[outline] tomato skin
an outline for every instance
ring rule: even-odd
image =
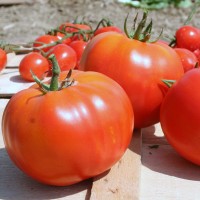
[[[198,60],[194,53],[189,50],[182,48],[174,48],[174,49],[179,56],[181,60],[184,70],[184,72],[188,72],[186,71],[193,69],[196,65],[198,62]]]
[[[107,170],[121,158],[128,146],[132,137],[133,125],[133,110],[129,99],[123,89],[115,82],[111,79],[101,74],[93,72],[85,72],[77,71],[71,75],[75,81],[74,85],[62,90],[48,93],[44,95],[41,91],[35,88],[30,88],[19,92],[12,97],[6,107],[3,115],[2,124],[2,131],[6,149],[9,155],[14,162],[20,169],[33,178],[43,183],[52,185],[63,186],[73,184],[101,173]],[[23,113],[23,118],[20,118],[21,113]]]
[[[196,57],[198,61],[199,64],[200,62],[200,49],[197,49],[193,52]]]
[[[191,51],[195,51],[195,50],[200,48],[200,29],[197,28],[192,26],[186,25],[187,26],[183,26],[177,30],[175,35],[176,39],[176,47],[179,48],[183,48],[187,49]]]
[[[71,38],[69,37],[65,39],[61,42],[64,44],[70,45],[69,44],[71,43]],[[65,34],[58,32],[56,35],[56,36],[59,40],[63,38],[64,36],[65,38]]]
[[[200,104],[199,106],[200,98],[199,88],[200,82],[200,71],[198,67],[189,71],[176,83],[172,87],[167,94],[164,99],[161,108],[160,117],[160,121],[162,129],[168,141],[181,156],[190,161],[199,165],[200,165],[200,158],[199,156],[200,152],[200,148],[199,144],[200,140],[200,125],[199,121],[200,117]]]
[[[54,54],[56,58],[58,63],[61,70],[62,71],[72,69],[74,69],[76,65],[77,61],[77,56],[75,51],[69,46],[65,44],[59,44],[55,46],[49,51],[48,57],[49,56],[53,54]]]
[[[121,34],[111,32],[109,33],[102,33],[93,38],[87,46],[83,54],[80,64],[80,70],[91,71],[95,71],[103,73],[115,80],[124,88],[132,102],[135,118],[135,127],[140,128],[149,126],[159,121],[159,113],[160,105],[168,88],[162,83],[162,79],[169,79],[178,80],[183,74],[183,68],[178,56],[172,48],[162,43],[144,43],[136,40],[132,40]]]
[[[88,43],[89,42],[86,42],[82,40],[76,40],[78,41],[73,41],[68,45],[72,48],[73,48],[76,53],[77,57],[77,63],[75,69],[79,69],[79,64],[83,53]]]
[[[123,34],[123,32],[119,27],[115,26],[108,26],[99,28],[94,32],[94,36],[95,36],[102,33],[106,32],[110,32],[110,31],[119,33]]]
[[[59,38],[57,36],[51,35],[42,35],[37,38],[35,40],[33,44],[33,47],[39,47],[43,45],[43,43],[46,44],[50,44],[55,42],[58,41]],[[42,49],[44,52],[48,52],[53,46],[49,46],[51,47],[46,47]]]
[[[2,49],[0,47],[0,72],[6,67],[7,61],[7,56],[6,52]]]
[[[86,24],[82,24],[74,23],[67,22],[62,24],[61,24],[59,28],[61,30],[66,29],[64,30],[68,33],[72,33],[80,31],[79,30],[79,29],[82,30],[87,31],[91,30],[91,27],[90,26]],[[71,41],[78,40],[83,40],[83,36],[79,35],[75,35],[71,37],[70,36]],[[87,34],[85,35],[87,39],[89,39],[89,35]]]
[[[39,53],[37,52],[32,52],[28,54],[21,60],[21,61],[19,65],[19,71],[20,75],[24,80],[29,81],[34,81],[34,80],[30,71],[31,70],[39,79],[43,79],[48,73],[47,73],[50,69],[50,64],[48,60]]]

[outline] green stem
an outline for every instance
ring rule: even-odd
[[[50,91],[58,91],[59,89],[59,81],[60,69],[58,63],[54,54],[53,54],[49,56],[49,60],[51,61],[53,66],[52,73],[52,77],[50,85]]]

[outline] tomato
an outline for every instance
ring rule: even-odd
[[[96,36],[89,42],[83,54],[80,64],[80,69],[87,71],[95,71],[103,73],[115,80],[122,86],[127,93],[132,103],[135,116],[135,127],[139,128],[151,125],[159,121],[159,113],[160,105],[165,94],[164,90],[169,90],[162,82],[162,79],[179,79],[183,74],[183,68],[180,59],[174,50],[170,47],[162,43],[149,43],[141,42],[137,40],[131,39],[121,34],[112,32],[106,32],[108,33],[103,33]]]
[[[91,27],[89,25],[85,24],[73,23],[67,22],[62,24],[61,24],[59,28],[61,30],[65,29],[64,30],[65,32],[70,33],[74,33],[80,31],[80,30],[85,31],[91,31]],[[79,34],[77,34],[71,37],[71,41],[78,40],[83,40],[83,36]],[[90,34],[85,34],[86,40],[88,40],[90,36]]]
[[[82,40],[75,40],[77,41],[73,41],[68,45],[72,48],[73,48],[76,53],[77,57],[77,63],[75,68],[78,69],[79,67],[80,60],[84,51],[86,47],[88,42],[86,42]]]
[[[76,65],[77,61],[77,57],[76,53],[70,46],[63,44],[59,44],[55,46],[50,50],[48,55],[52,55],[53,54],[55,55],[60,67],[61,71],[72,69],[74,69]]]
[[[59,186],[70,185],[97,175],[107,170],[121,158],[128,146],[132,137],[133,125],[133,110],[129,99],[125,92],[116,82],[102,74],[94,72],[86,72],[78,71],[72,74],[73,84],[63,89],[56,91],[50,91],[45,94],[37,88],[29,88],[16,93],[9,101],[5,109],[2,120],[2,131],[6,150],[11,159],[21,170],[34,179],[42,183]],[[63,72],[66,78],[67,73]],[[18,117],[23,114],[23,117]]]
[[[94,33],[94,37],[95,36],[101,33],[108,32],[112,31],[115,32],[123,34],[123,32],[119,27],[115,26],[105,26],[107,27],[102,27],[97,29]]]
[[[176,47],[179,48],[185,48],[191,51],[195,51],[195,50],[200,48],[200,29],[197,28],[192,26],[186,25],[184,26],[183,26],[177,30],[175,35],[176,41]]]
[[[194,68],[198,62],[198,60],[194,53],[189,50],[182,48],[174,48],[174,49],[179,56],[181,60],[184,70],[184,72],[185,72],[189,70]]]
[[[198,61],[199,64],[200,62],[200,49],[197,49],[193,52],[196,57]]]
[[[190,161],[199,165],[200,165],[200,144],[199,146],[200,140],[200,125],[199,121],[200,117],[200,95],[199,91],[200,79],[200,71],[198,67],[189,71],[176,83],[172,86],[163,101],[160,112],[160,121],[162,129],[168,141],[181,156]]]
[[[28,54],[21,60],[21,61],[19,65],[19,72],[22,78],[27,81],[34,81],[34,80],[30,71],[32,70],[32,71],[39,79],[43,79],[48,73],[47,73],[50,69],[50,65],[49,61],[38,52],[32,52]]]
[[[0,72],[6,67],[7,61],[7,56],[6,52],[2,49],[0,47]]]
[[[35,41],[34,40],[33,47],[40,47],[46,44],[46,45],[49,44],[51,45],[53,43],[57,41],[58,41],[59,38],[53,35],[41,35],[43,36],[39,36]],[[53,46],[49,46],[49,47],[42,48],[43,51],[46,52],[50,50]]]
[[[65,34],[58,32],[57,32],[56,36],[59,40],[63,39],[64,36],[65,38]],[[69,37],[65,39],[61,42],[64,44],[67,44],[67,46],[70,42],[71,44],[71,38]]]

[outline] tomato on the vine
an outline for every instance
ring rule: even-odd
[[[200,144],[199,146],[200,140],[200,125],[199,121],[200,117],[200,95],[199,91],[200,79],[200,69],[196,68],[191,70],[184,74],[184,75],[180,80],[173,84],[169,91],[163,100],[160,112],[160,121],[162,129],[168,141],[181,156],[190,161],[199,165],[200,165]]]
[[[89,42],[83,54],[80,64],[80,69],[87,71],[95,71],[103,73],[114,79],[116,81],[124,88],[132,102],[135,118],[135,127],[139,128],[151,125],[159,121],[159,112],[160,106],[165,94],[164,90],[169,90],[162,82],[161,79],[179,79],[183,74],[183,68],[179,58],[175,51],[171,47],[159,42],[150,43],[128,38],[128,37],[118,33],[110,32],[106,33],[103,33],[96,36]]]
[[[185,48],[191,51],[195,51],[196,49],[200,49],[200,29],[197,28],[193,26],[186,25],[181,27],[176,31],[175,37],[176,39],[176,47],[181,48]]]
[[[6,52],[2,49],[0,47],[0,72],[6,67],[7,61],[7,56]]]
[[[40,37],[36,38],[33,44],[33,47],[41,47],[41,46],[50,44],[51,45],[51,44],[56,42],[56,40],[57,42],[59,38],[53,35],[51,35],[45,34],[47,35],[38,36]],[[50,47],[45,47],[41,49],[42,51],[47,52],[54,46],[49,46]]]
[[[2,122],[2,131],[6,150],[13,161],[20,169],[33,178],[43,183],[53,185],[61,186],[73,184],[97,175],[107,170],[121,158],[128,146],[132,137],[133,125],[133,110],[129,99],[124,90],[113,80],[102,74],[94,72],[84,72],[80,71],[72,72],[71,78],[69,78],[66,71],[64,77],[68,77],[64,82],[66,85],[61,84],[63,88],[52,86],[55,82],[57,75],[52,80],[48,92],[45,87],[42,91],[38,88],[30,88],[20,91],[11,98],[4,111]],[[19,116],[23,113],[23,118]]]
[[[55,46],[49,51],[48,57],[49,56],[53,54],[55,55],[60,67],[61,71],[72,69],[74,69],[76,65],[77,61],[77,56],[75,51],[69,46],[65,44],[59,44]]]
[[[123,32],[119,27],[115,26],[104,26],[106,27],[101,27],[97,29],[94,33],[94,37],[95,36],[101,33],[108,32],[112,32],[110,31],[119,33],[123,34]]]
[[[183,66],[184,72],[188,72],[187,71],[192,69],[198,66],[195,65],[198,65],[198,60],[194,53],[187,49],[181,48],[174,48],[174,49],[179,56],[181,60]]]
[[[31,71],[39,78],[42,79],[47,75],[50,70],[50,64],[48,60],[38,52],[32,52],[28,54],[21,60],[21,61],[19,65],[19,72],[22,78],[27,81],[34,81]]]
[[[70,44],[69,42],[69,46],[76,52],[77,58],[77,63],[75,68],[78,69],[79,69],[79,66],[80,60],[85,49],[88,43],[89,42],[86,42],[82,40],[78,40],[74,41],[73,40]]]
[[[74,23],[67,22],[62,24],[61,24],[59,28],[61,30],[63,30],[68,33],[73,33],[83,31],[89,31],[93,30],[90,28],[92,27],[86,24]],[[70,38],[72,40],[70,41],[78,40],[82,40],[84,39],[83,35],[79,34],[76,34]],[[90,36],[91,35],[86,33],[85,35],[85,39],[88,40]]]

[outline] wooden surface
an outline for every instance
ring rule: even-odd
[[[140,193],[140,200],[200,200],[200,167],[189,162],[184,159],[177,154],[174,150],[167,142],[165,139],[159,123],[155,125],[142,130],[142,142],[143,140],[142,155],[141,177],[140,182],[141,182]]]
[[[180,157],[168,143],[163,134],[159,123],[154,126],[148,127],[141,130],[135,130],[133,136],[130,146],[120,161],[113,166],[110,170],[96,177],[68,187],[55,187],[43,185],[33,180],[22,173],[10,160],[5,149],[0,128],[0,199],[32,200],[53,199],[76,200],[200,200],[200,167],[189,162]],[[20,78],[18,70],[18,64],[24,55],[16,56],[12,54],[9,57],[8,67],[0,74],[0,121],[4,109],[11,96],[15,93],[30,86],[32,83],[25,82]]]

